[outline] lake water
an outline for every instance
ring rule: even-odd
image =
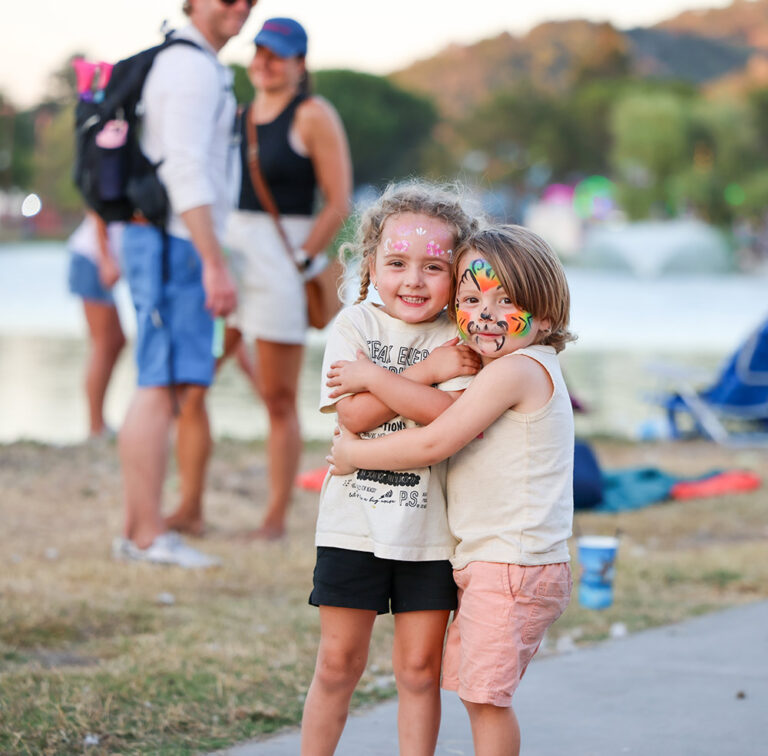
[[[567,271],[572,295],[572,327],[580,339],[563,353],[562,361],[570,389],[589,406],[590,412],[577,417],[577,431],[631,437],[660,428],[662,415],[647,398],[665,387],[658,370],[678,365],[708,377],[768,313],[768,277],[740,275],[705,276],[694,275],[644,279],[622,273],[572,268]],[[81,389],[83,363],[86,355],[85,326],[79,301],[66,291],[67,254],[62,243],[0,244],[0,443],[22,438],[55,443],[72,443],[84,439],[87,430],[85,401]],[[214,435],[247,439],[264,438],[267,431],[267,416],[233,363],[224,366],[209,396]],[[311,331],[301,382],[300,413],[305,438],[328,439],[334,420],[317,412],[324,333]],[[117,365],[106,403],[107,421],[118,427],[134,388],[135,373],[129,348]],[[115,289],[122,320],[128,336],[134,333],[134,318],[127,291],[122,283]]]

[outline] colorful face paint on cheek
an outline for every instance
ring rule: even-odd
[[[508,332],[509,336],[524,337],[530,333],[531,327],[532,315],[525,311],[515,311],[517,312],[506,314],[504,317],[509,329]]]
[[[468,269],[482,292],[484,292],[492,288],[499,288],[500,282],[495,272],[489,263],[483,259],[476,259],[469,264]]]
[[[469,337],[468,326],[470,318],[470,314],[464,310],[460,309],[459,305],[457,300],[456,305],[456,311],[457,325],[460,335],[463,340],[467,340]]]

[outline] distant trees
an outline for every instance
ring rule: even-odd
[[[434,102],[423,94],[414,94],[388,78],[346,70],[319,71],[312,75],[313,89],[335,105],[348,133],[353,159],[355,184],[378,184],[417,173],[449,178],[459,172],[476,178],[486,186],[521,193],[536,192],[547,182],[574,182],[594,173],[611,177],[617,186],[620,203],[631,218],[670,216],[691,210],[714,223],[728,225],[737,217],[762,217],[768,207],[768,88],[725,100],[708,95],[690,84],[630,76],[627,52],[605,29],[606,41],[591,54],[581,55],[566,88],[555,89],[514,78],[514,85],[500,85],[478,104],[440,115]],[[70,56],[52,75],[43,103],[20,113],[0,92],[0,188],[17,187],[36,191],[65,213],[80,203],[70,178],[73,155],[72,108],[76,94]],[[241,104],[252,100],[253,92],[245,66],[233,65],[235,94]]]
[[[759,127],[761,112],[754,104],[763,102],[765,95],[756,93],[751,100],[708,99],[700,96],[681,96],[669,92],[662,94],[631,94],[620,99],[613,109],[611,122],[612,160],[622,205],[632,218],[642,218],[651,215],[675,215],[689,209],[715,224],[728,225],[738,216],[762,216],[768,206],[768,171],[766,167],[765,138]]]
[[[685,109],[680,99],[667,92],[650,93],[633,93],[619,99],[613,108],[610,117],[610,130],[612,138],[611,160],[619,186],[621,204],[631,217],[641,218],[673,208],[672,180],[686,160],[688,143],[688,127]]]
[[[8,190],[14,187],[22,187],[28,185],[32,175],[32,159],[34,144],[34,126],[32,114],[28,112],[19,112],[10,101],[0,91],[0,189]]]
[[[715,224],[728,225],[737,217],[762,217],[768,208],[768,90],[753,91],[748,97],[727,99],[708,97],[690,85],[678,82],[607,76],[586,79],[565,94],[519,86],[495,94],[454,124],[449,143],[455,154],[480,155],[481,177],[487,184],[508,184],[523,192],[537,189],[530,177],[544,174],[552,181],[572,182],[591,174],[607,175],[616,182],[620,204],[630,218],[663,217],[691,211]]]
[[[353,162],[355,184],[381,184],[394,179],[422,171],[426,165],[425,154],[428,149],[432,132],[438,121],[438,115],[434,105],[424,98],[406,91],[382,77],[345,70],[322,70],[311,75],[312,91],[330,101],[338,111],[348,135]],[[245,67],[236,64],[231,66],[234,73],[234,92],[239,103],[247,103],[253,98],[254,92]]]
[[[348,134],[356,184],[381,184],[390,180],[421,172],[425,166],[424,154],[438,120],[437,110],[429,100],[401,89],[386,78],[347,70],[324,70],[313,75],[314,90],[329,100],[337,109]]]
[[[74,146],[73,130],[74,120],[74,105],[72,104],[49,116],[39,128],[32,164],[33,168],[33,189],[42,197],[45,204],[50,203],[61,212],[74,214],[82,208],[83,201],[72,179],[72,170]]]
[[[236,100],[241,105],[249,103],[253,99],[254,93],[254,88],[250,81],[248,74],[247,67],[239,64],[229,64],[234,76],[233,87]]]
[[[385,78],[351,71],[320,71],[312,77],[314,90],[332,102],[339,112],[347,130],[354,162],[355,183],[383,184],[392,179],[420,172],[425,168],[425,153],[431,146],[431,134],[439,119],[434,105],[424,98],[405,91]],[[71,172],[74,155],[73,111],[77,94],[70,56],[50,77],[48,90],[42,104],[31,110],[19,114],[0,93],[0,189],[14,186],[39,192],[44,200],[65,213],[78,208],[81,202],[71,179]],[[246,103],[253,98],[254,91],[244,66],[233,65],[235,94],[239,103]]]

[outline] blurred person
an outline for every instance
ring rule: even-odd
[[[87,211],[83,220],[68,239],[67,248],[70,254],[68,282],[70,292],[81,298],[89,336],[89,351],[85,375],[85,391],[88,405],[90,438],[112,438],[115,432],[104,421],[104,399],[115,364],[126,342],[111,289],[120,277],[119,256],[124,225],[120,223],[105,224],[101,218],[91,211]]]
[[[162,490],[167,466],[168,444],[176,402],[182,407],[195,396],[200,401],[213,377],[214,359],[212,352],[213,318],[225,316],[234,309],[237,294],[220,246],[238,164],[232,159],[233,127],[236,106],[232,91],[232,71],[218,60],[218,51],[242,28],[254,3],[248,0],[187,0],[183,7],[191,23],[173,34],[193,41],[200,49],[187,45],[175,45],[159,52],[146,80],[142,95],[144,109],[141,148],[150,161],[159,165],[158,174],[167,191],[171,209],[166,232],[140,221],[126,224],[123,248],[126,273],[137,314],[137,345],[138,386],[120,432],[119,447],[124,486],[125,508],[124,536],[113,543],[114,557],[192,568],[214,566],[218,561],[183,543],[177,534],[169,531],[161,515]]]
[[[230,215],[225,240],[238,286],[238,306],[227,337],[227,354],[234,350],[241,337],[255,349],[253,386],[264,402],[270,419],[267,446],[270,490],[262,525],[247,535],[254,538],[275,539],[284,536],[286,517],[301,450],[297,395],[307,324],[304,280],[288,254],[269,213],[261,205],[250,178],[247,145],[248,118],[256,125],[261,170],[275,200],[287,235],[295,250],[295,259],[305,267],[329,245],[348,216],[352,181],[350,156],[345,131],[336,110],[326,100],[310,94],[306,65],[307,35],[301,24],[290,18],[273,18],[266,20],[254,40],[256,47],[248,72],[257,93],[241,117],[241,176],[238,209]],[[179,508],[167,521],[168,527],[194,534],[203,530],[202,498],[205,463],[182,474],[182,496]],[[199,460],[207,459],[211,444],[205,405],[197,397],[183,409],[179,429],[179,445]],[[317,189],[323,201],[318,213],[314,213]]]

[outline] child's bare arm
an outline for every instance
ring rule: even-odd
[[[524,356],[517,359],[500,360],[486,367],[475,379],[470,387],[444,412],[427,426],[399,431],[381,438],[362,441],[346,430],[336,436],[329,460],[337,473],[344,474],[358,468],[371,469],[406,469],[434,464],[453,454],[482,432],[504,412],[523,401],[529,384],[542,381],[541,368]]]
[[[351,402],[346,405],[349,412],[342,412],[339,405],[339,421],[356,433],[376,426],[360,427],[360,406],[375,406],[363,398],[368,394],[377,399],[381,407],[385,407],[395,414],[382,417],[378,425],[397,414],[412,419],[420,424],[427,424],[449,407],[458,395],[437,389],[430,385],[461,375],[472,375],[480,369],[480,362],[477,354],[465,346],[457,346],[455,338],[433,351],[427,359],[408,368],[400,375],[372,363],[360,350],[356,361],[339,361],[332,364],[328,374],[327,385],[334,388],[330,398],[352,393],[361,400],[353,412]],[[352,428],[345,421],[347,415],[355,415]],[[381,416],[377,413],[375,420]]]
[[[340,399],[336,404],[338,422],[348,428],[355,433],[361,433],[375,428],[395,417],[398,414],[388,407],[380,400],[369,392],[361,392]]]

